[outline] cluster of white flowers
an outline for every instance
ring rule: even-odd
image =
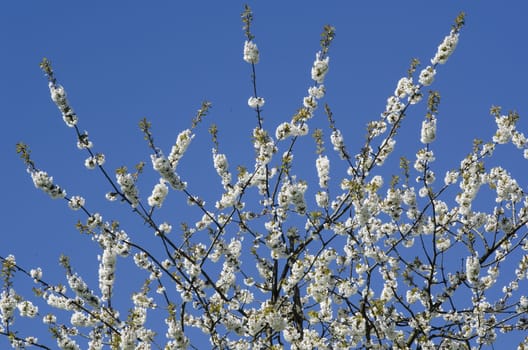
[[[70,274],[68,277],[68,283],[72,291],[74,291],[77,296],[84,300],[89,304],[94,307],[98,307],[100,303],[99,298],[93,294],[93,293],[88,287],[81,277],[76,274]]]
[[[213,222],[214,217],[214,213],[206,212],[208,213],[204,213],[201,219],[195,223],[195,226],[198,231],[203,230],[210,226]]]
[[[382,117],[386,119],[390,124],[394,124],[402,118],[402,113],[405,107],[405,103],[404,105],[397,96],[390,96],[387,100],[386,109],[385,107],[385,112],[382,113]]]
[[[487,181],[494,184],[493,188],[494,187],[496,191],[496,196],[495,201],[498,202],[504,201],[519,202],[523,199],[523,192],[521,188],[518,184],[516,180],[511,177],[506,170],[501,167],[493,167],[490,171],[487,177]]]
[[[136,265],[137,266],[142,269],[151,272],[150,279],[156,279],[159,275],[160,277],[160,272],[153,262],[149,259],[148,255],[144,252],[139,252],[135,254],[134,255],[134,261]]]
[[[306,268],[309,267],[309,262],[307,265],[305,259],[296,259],[292,264],[290,269],[290,273],[286,281],[283,285],[283,289],[286,295],[293,295],[294,289],[298,282],[300,282],[304,276],[306,271]]]
[[[329,266],[337,257],[336,252],[331,248],[322,252],[322,254],[316,258],[312,256],[307,255],[306,258],[314,267],[307,273],[307,278],[310,282],[307,287],[307,295],[315,301],[315,302],[320,303],[328,299],[328,294],[335,282],[330,269]]]
[[[49,87],[52,100],[55,102],[62,114],[64,122],[70,127],[74,127],[77,123],[78,119],[75,113],[69,104],[66,97],[66,93],[64,89],[61,85],[57,85],[51,82],[50,81]]]
[[[522,149],[527,147],[528,141],[528,140],[524,134],[520,132],[516,131],[515,131],[512,136],[512,142],[517,148]]]
[[[414,165],[414,169],[419,172],[424,172],[429,164],[436,160],[435,159],[434,153],[432,150],[428,150],[424,148],[419,150],[416,154],[416,159]]]
[[[389,156],[393,151],[396,144],[396,140],[393,138],[388,138],[383,140],[379,148],[379,150],[376,159],[375,157],[375,162],[378,166],[382,165]]]
[[[85,160],[85,165],[87,169],[93,169],[97,166],[101,166],[103,165],[105,161],[105,157],[104,154],[99,153],[89,157]]]
[[[94,229],[102,224],[103,220],[102,216],[98,213],[94,213],[96,214],[92,214],[87,220],[87,224],[88,228],[93,230]]]
[[[275,135],[277,140],[282,140],[286,138],[292,136],[290,137],[304,136],[308,134],[308,125],[304,123],[301,124],[288,122],[282,122],[276,129]]]
[[[436,72],[436,71],[433,67],[429,66],[425,67],[420,73],[419,78],[419,83],[423,85],[424,86],[428,86],[432,84],[433,83]]]
[[[474,285],[478,284],[480,272],[480,262],[478,256],[470,256],[466,258],[466,277],[469,282],[470,282]]]
[[[455,199],[459,205],[459,209],[462,214],[466,214],[470,212],[472,203],[478,192],[480,187],[484,184],[485,178],[482,167],[482,164],[476,160],[477,156],[473,154],[462,160],[460,168],[465,170],[463,171],[470,176],[462,176],[459,185],[462,190],[462,192],[458,194]]]
[[[270,256],[274,259],[278,259],[283,258],[287,256],[286,249],[283,239],[282,233],[279,222],[275,221],[266,222],[265,227],[269,234],[265,238],[266,245],[270,250]]]
[[[244,206],[244,203],[239,201],[239,197],[242,192],[242,189],[238,183],[235,187],[227,187],[220,200],[216,202],[215,207],[220,210],[231,207],[235,207],[241,210]]]
[[[452,30],[450,34],[444,38],[443,42],[439,45],[436,53],[434,57],[431,61],[432,65],[441,64],[445,64],[450,56],[454,51],[458,43],[459,33],[453,30]]]
[[[30,270],[30,274],[31,276],[34,280],[36,282],[42,278],[42,270],[39,266],[38,268]]]
[[[69,207],[73,210],[78,210],[85,205],[85,200],[83,197],[79,196],[72,196],[69,201],[68,204]]]
[[[301,215],[305,214],[306,208],[306,203],[304,198],[304,194],[307,188],[307,184],[305,182],[301,181],[294,183],[287,181],[282,184],[282,186],[278,196],[278,201],[279,205],[283,208],[287,208],[290,204],[294,206],[296,212]]]
[[[309,128],[305,121],[313,117],[313,114],[318,105],[317,100],[325,96],[325,88],[322,84],[317,86],[313,86],[308,89],[308,95],[303,98],[303,108],[300,109],[297,114],[293,116],[291,122],[282,122],[276,129],[275,134],[276,140],[282,140],[291,137],[305,136],[309,133]]]
[[[99,288],[101,292],[101,300],[106,301],[112,296],[112,290],[115,280],[115,275],[117,255],[124,257],[128,256],[130,249],[129,245],[125,242],[128,242],[128,237],[125,231],[121,231],[117,232],[113,231],[111,227],[107,223],[101,233],[96,237],[103,250],[103,255],[98,257],[99,261]]]
[[[313,80],[320,84],[322,84],[327,73],[329,69],[329,57],[327,56],[323,58],[322,56],[322,52],[318,52],[316,55],[316,58],[313,64],[311,72],[311,76]]]
[[[81,311],[75,311],[72,315],[70,319],[71,324],[76,327],[91,327],[95,326],[98,322],[97,318],[93,317],[92,316]]]
[[[328,187],[328,183],[330,179],[329,175],[330,169],[330,162],[327,156],[319,156],[316,161],[316,167],[319,180],[319,186],[322,188],[326,188]]]
[[[66,329],[62,328],[60,328],[56,335],[57,339],[57,344],[60,349],[67,350],[80,350],[80,348],[78,344],[70,337]]]
[[[177,137],[176,142],[173,146],[169,155],[168,159],[171,169],[176,170],[178,163],[188,148],[191,142],[194,137],[194,135],[190,129],[187,129],[179,133]]]
[[[277,169],[275,166],[268,171],[265,167],[258,166],[259,162],[257,158],[256,170],[253,174],[247,173],[242,177],[238,181],[237,185],[241,185],[246,183],[249,181],[250,185],[258,188],[260,194],[266,194],[267,185],[268,181],[272,179],[277,173]]]
[[[324,191],[318,191],[315,196],[316,201],[317,205],[321,208],[325,208],[328,206],[329,202],[328,192]]]
[[[277,149],[272,139],[265,130],[257,127],[253,131],[253,141],[254,147],[257,153],[256,162],[257,162],[256,167],[257,168],[270,162],[274,153],[276,153]]]
[[[12,317],[15,309],[16,309],[18,302],[18,297],[13,289],[9,289],[8,291],[4,290],[0,295],[0,320],[2,325],[7,324]]]
[[[101,299],[105,301],[110,299],[112,292],[112,288],[115,281],[116,255],[117,255],[112,246],[104,248],[101,258],[100,256],[99,273],[99,287],[102,295]]]
[[[434,141],[436,137],[436,119],[433,115],[430,119],[425,120],[422,122],[421,135],[420,141],[425,144],[426,144],[430,143]]]
[[[132,174],[119,172],[116,175],[117,182],[120,186],[121,191],[127,200],[130,201],[131,206],[135,208],[139,203],[139,197],[138,190],[135,184],[135,178]]]
[[[51,293],[43,295],[45,299],[47,303],[47,304],[54,308],[65,310],[72,310],[76,308],[75,303],[72,299],[69,299],[66,297],[52,293]]]
[[[236,283],[237,279],[235,274],[240,268],[240,257],[242,250],[242,243],[240,239],[233,238],[227,246],[225,250],[225,258],[217,285],[222,292],[225,293],[230,289],[237,289]]]
[[[458,171],[453,171],[453,170],[451,171],[447,171],[445,176],[444,181],[445,185],[450,185],[456,183],[457,180],[459,175]]]
[[[403,211],[401,205],[403,199],[402,194],[400,189],[389,188],[385,199],[382,203],[382,210],[391,216],[394,220],[398,220]]]
[[[346,159],[346,155],[345,148],[344,139],[340,131],[341,130],[334,130],[331,135],[331,142],[333,146],[333,148],[339,155],[341,159]]]
[[[154,170],[159,172],[163,180],[165,180],[173,189],[178,190],[182,190],[186,188],[187,184],[186,182],[182,181],[178,174],[175,171],[175,166],[171,168],[171,164],[170,160],[161,155],[159,156],[155,155],[151,155],[151,159]],[[177,165],[177,161],[173,164]]]
[[[36,188],[40,189],[50,195],[52,199],[63,198],[66,196],[66,191],[61,188],[53,183],[53,177],[49,176],[46,172],[37,170],[28,170],[30,173],[34,184]]]
[[[256,44],[252,41],[247,41],[246,39],[244,46],[244,51],[243,58],[247,63],[254,64],[258,63],[259,59],[259,51]]]
[[[414,104],[418,103],[421,99],[421,95],[419,85],[413,85],[413,79],[409,77],[404,77],[399,80],[395,91],[394,96],[400,99],[407,97],[410,104]]]
[[[171,340],[166,344],[165,349],[168,350],[175,350],[184,349],[188,348],[189,344],[189,339],[185,336],[182,328],[180,323],[173,317],[170,317],[165,320],[167,327],[166,337]]]
[[[168,188],[163,178],[159,179],[159,183],[154,186],[151,196],[148,197],[148,202],[149,206],[154,207],[154,206],[161,207],[168,193]]]
[[[214,148],[213,150],[213,162],[215,169],[217,173],[221,178],[222,180],[222,184],[225,188],[230,184],[231,180],[231,175],[229,171],[229,167],[226,155],[224,154],[218,154],[216,150]]]
[[[311,97],[316,99],[320,99],[324,97],[326,92],[325,86],[322,84],[318,84],[320,85],[310,87],[308,90],[308,97]]]
[[[512,139],[513,134],[515,130],[515,121],[507,116],[503,115],[501,116],[496,116],[495,119],[497,126],[497,131],[493,137],[493,141],[500,144],[504,144],[508,142]]]
[[[344,162],[341,193],[329,198],[334,189],[330,181],[330,158],[323,154],[321,134],[315,133],[318,158],[315,162],[319,188],[309,193],[307,182],[298,180],[293,163],[294,139],[282,156],[282,163],[276,166],[270,161],[286,138],[308,135],[308,124],[325,93],[324,80],[330,66],[324,38],[310,73],[314,82],[291,121],[280,123],[275,130],[275,141],[260,124],[252,132],[256,156],[253,173],[240,166],[237,180],[234,184],[226,155],[219,153],[217,141],[212,151],[213,163],[224,190],[219,200],[207,204],[194,194],[184,193],[188,203],[196,205],[202,216],[182,225],[183,237],[167,236],[173,226],[153,220],[154,207],[161,207],[171,187],[180,191],[187,188],[175,170],[194,137],[193,128],[181,131],[167,158],[156,148],[151,158],[153,169],[161,175],[148,198],[149,209],[140,207],[136,175],[119,169],[116,180],[121,189],[107,195],[110,200],[124,196],[165,245],[161,258],[119,230],[117,222],[106,223],[98,213],[89,214],[82,196],[67,197],[70,207],[90,215],[85,225],[79,223],[80,230],[99,243],[99,295],[94,294],[85,281],[68,266],[66,270],[68,287],[76,295],[68,298],[66,285],[52,286],[43,281],[40,267],[27,273],[39,287],[47,306],[69,311],[71,327],[58,322],[54,314],[43,315],[43,322],[50,326],[61,349],[79,349],[73,338],[86,335],[89,348],[95,350],[111,344],[122,349],[147,349],[161,345],[147,322],[152,310],[166,311],[166,350],[202,346],[190,343],[195,329],[207,335],[212,347],[248,350],[252,348],[287,349],[338,349],[359,348],[378,349],[420,347],[426,349],[462,349],[493,343],[499,329],[507,331],[526,329],[524,317],[528,309],[528,297],[513,293],[522,289],[521,280],[528,276],[528,255],[522,254],[512,279],[505,284],[497,301],[491,301],[489,290],[498,283],[499,269],[516,248],[528,250],[528,241],[521,229],[528,220],[528,195],[506,169],[496,165],[487,171],[482,158],[493,156],[496,145],[511,142],[528,156],[528,139],[514,128],[518,115],[495,115],[498,130],[490,143],[475,142],[472,153],[444,177],[445,186],[435,186],[434,152],[429,148],[436,138],[436,118],[432,107],[421,126],[420,140],[424,145],[413,160],[401,159],[402,176],[382,177],[380,168],[394,151],[397,132],[405,111],[422,98],[421,88],[433,83],[437,65],[447,61],[458,41],[458,25],[439,47],[431,66],[422,69],[416,82],[414,60],[409,76],[400,79],[379,120],[368,123],[365,145],[354,158],[346,152],[343,136],[329,113],[332,147]],[[150,274],[140,291],[132,293],[133,306],[122,322],[113,297],[117,256],[127,256],[133,248],[135,265]],[[15,260],[8,256],[2,270],[7,285],[0,294],[0,333],[9,333],[16,308],[25,317],[35,317],[40,309],[14,292],[9,281]],[[26,160],[35,185],[57,199],[67,194],[53,183],[53,179]],[[52,83],[49,89],[67,124],[78,132],[76,117],[67,102],[63,87]],[[472,204],[483,184],[489,185],[497,203],[491,213],[473,211]],[[259,50],[251,39],[244,43],[244,60],[253,65],[259,61]],[[258,187],[261,207],[244,211],[249,186]],[[90,153],[85,166],[90,169],[103,165],[104,155]],[[21,348],[37,341],[33,338],[19,339],[13,332],[12,346]],[[256,96],[248,98],[248,106],[259,111],[266,101]],[[86,131],[78,139],[79,148],[93,147]],[[307,207],[305,193],[315,194],[316,209]],[[455,305],[460,297],[470,295],[461,313]],[[459,267],[460,248],[466,251],[465,264]],[[445,193],[456,193],[455,203],[444,198]],[[177,292],[175,301],[169,287],[169,282]],[[211,238],[209,245],[201,241],[202,236]],[[77,327],[92,328],[81,334]],[[458,183],[459,189],[448,186]]]

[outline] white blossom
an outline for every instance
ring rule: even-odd
[[[49,88],[52,100],[53,100],[61,112],[63,117],[64,122],[66,123],[68,127],[74,127],[77,125],[78,119],[75,113],[67,101],[65,89],[60,85],[55,84],[51,82],[49,84]]]
[[[68,203],[68,206],[73,210],[78,210],[82,208],[80,207],[83,207],[85,203],[85,199],[83,197],[79,196],[74,196],[72,197],[71,197]]]
[[[168,188],[166,184],[164,179],[160,179],[159,183],[154,186],[151,196],[148,197],[148,202],[149,206],[153,207],[155,206],[159,208],[160,207],[161,207],[168,193]]]
[[[434,141],[436,137],[436,118],[433,116],[432,118],[425,120],[422,122],[421,135],[420,141],[424,144],[426,144],[430,143]]]
[[[325,86],[322,84],[321,84],[317,86],[313,86],[308,89],[308,94],[310,97],[314,97],[316,99],[320,99],[325,96],[326,91]]]
[[[344,143],[344,139],[340,131],[341,130],[334,130],[331,135],[331,142],[335,151],[340,155],[341,159],[346,159],[346,155]]]
[[[431,61],[432,65],[438,64],[442,64],[446,63],[448,58],[454,51],[457,45],[459,36],[458,32],[452,30],[450,34],[444,38],[443,42],[438,46],[438,49],[434,57]]]
[[[171,169],[175,170],[180,160],[188,148],[191,142],[194,137],[194,135],[190,129],[187,129],[179,133],[177,137],[175,145],[173,146],[169,155],[167,159],[169,162]],[[160,156],[156,158],[161,158]]]
[[[420,73],[419,79],[419,83],[423,85],[424,86],[428,86],[432,84],[433,83],[436,72],[436,71],[433,67],[429,66],[425,67]]]
[[[250,41],[245,41],[244,48],[244,52],[243,59],[248,63],[254,64],[258,63],[259,59],[259,51],[256,44],[254,42]]]
[[[327,156],[319,156],[316,161],[317,175],[318,173],[319,182],[319,186],[322,188],[327,188],[328,186],[328,182],[330,178],[329,176],[330,166],[329,160]]]
[[[118,172],[116,175],[117,182],[120,186],[122,192],[125,197],[130,203],[132,207],[136,207],[139,203],[138,190],[135,184],[135,178],[132,174],[128,173]]]
[[[54,199],[63,198],[66,196],[66,191],[61,188],[53,183],[53,177],[49,176],[46,172],[42,171],[31,171],[30,173],[35,187],[42,190],[48,194]]]
[[[466,258],[466,276],[469,282],[473,283],[474,284],[478,283],[479,279],[480,269],[480,265],[479,258],[476,256],[470,256]]]
[[[248,100],[248,106],[255,109],[258,108],[256,107],[260,108],[264,105],[265,101],[264,98],[260,97],[250,97]]]
[[[313,66],[311,72],[311,76],[313,80],[320,84],[322,84],[327,73],[329,68],[328,64],[329,62],[329,57],[322,58],[322,54],[323,53],[319,52],[316,54],[316,58],[313,64]]]

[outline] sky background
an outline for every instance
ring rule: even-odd
[[[50,58],[59,82],[65,86],[71,104],[78,115],[80,129],[88,131],[97,152],[105,152],[107,169],[111,171],[123,164],[131,168],[141,160],[148,164],[143,194],[147,197],[157,177],[150,171],[149,150],[137,125],[144,116],[152,122],[156,144],[168,153],[178,133],[191,125],[191,120],[204,98],[214,105],[181,163],[179,173],[188,181],[190,190],[206,198],[222,193],[220,183],[212,165],[210,151],[212,145],[206,128],[213,122],[219,126],[220,150],[228,155],[233,172],[236,165],[245,164],[251,169],[253,152],[249,136],[256,123],[254,112],[246,105],[251,92],[250,66],[241,59],[244,38],[240,16],[244,2],[234,1],[125,1],[55,2],[7,1],[0,3],[1,80],[0,106],[3,134],[0,140],[3,192],[0,209],[3,224],[0,235],[0,255],[15,254],[19,264],[29,269],[40,265],[51,282],[65,282],[57,261],[60,253],[70,254],[73,266],[88,280],[97,281],[97,246],[76,232],[74,224],[84,216],[67,208],[66,201],[54,201],[34,187],[15,151],[15,144],[21,140],[33,148],[32,156],[38,167],[48,172],[71,195],[82,194],[91,211],[100,211],[106,219],[117,218],[131,235],[148,232],[138,219],[130,217],[129,209],[120,204],[107,205],[103,196],[110,189],[101,176],[84,168],[85,153],[75,149],[75,137],[50,99],[47,82],[38,65],[43,57]],[[439,67],[433,89],[439,90],[442,97],[438,119],[438,140],[433,146],[437,154],[437,172],[442,179],[446,170],[454,168],[470,150],[473,137],[489,140],[496,127],[488,109],[493,105],[520,112],[519,130],[528,130],[526,89],[528,45],[527,3],[523,1],[363,1],[250,1],[255,19],[252,30],[262,55],[256,68],[259,94],[266,99],[263,125],[273,132],[280,122],[290,120],[312,83],[309,74],[324,23],[336,26],[336,38],[330,49],[330,71],[325,81],[328,103],[351,151],[354,155],[362,144],[367,121],[378,118],[399,79],[405,75],[412,57],[416,57],[426,65],[461,10],[468,15],[457,49],[446,65]],[[403,125],[389,173],[397,171],[397,161],[402,153],[412,159],[419,145],[419,130],[426,109],[423,103],[411,109]],[[524,189],[528,183],[526,160],[510,145],[498,151],[495,162],[505,164]],[[298,173],[309,172],[315,177],[313,141],[307,140],[294,166]],[[328,126],[321,108],[310,129]],[[176,205],[164,213],[185,217],[187,208]],[[5,339],[0,338],[0,348],[6,348]],[[334,173],[334,181],[342,176]]]

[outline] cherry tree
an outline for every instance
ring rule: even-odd
[[[490,140],[476,140],[464,159],[453,161],[451,170],[442,175],[435,170],[435,143],[441,93],[430,89],[437,74],[455,50],[465,20],[462,12],[425,65],[413,58],[406,75],[398,81],[379,118],[368,123],[363,146],[358,151],[347,148],[339,122],[323,99],[333,88],[324,84],[330,65],[330,50],[336,29],[325,25],[310,73],[313,82],[292,118],[276,125],[264,124],[265,97],[258,95],[257,77],[260,54],[252,29],[253,14],[247,5],[242,14],[245,39],[242,58],[248,65],[252,83],[248,105],[256,116],[252,135],[254,163],[232,167],[221,147],[221,130],[213,124],[208,127],[212,146],[212,162],[223,193],[211,204],[190,189],[191,180],[178,175],[178,165],[213,105],[204,100],[187,128],[179,133],[172,147],[157,144],[153,124],[145,118],[138,123],[152,157],[139,160],[133,171],[124,166],[112,171],[105,166],[105,153],[96,150],[87,132],[80,129],[80,121],[48,59],[42,59],[41,67],[47,77],[51,96],[68,128],[76,135],[78,149],[87,155],[83,166],[106,179],[111,190],[104,195],[111,205],[127,206],[150,233],[149,244],[140,243],[131,230],[88,203],[82,195],[68,195],[38,163],[25,143],[16,147],[35,186],[54,199],[62,199],[78,214],[76,229],[99,247],[98,285],[89,285],[66,256],[60,257],[66,280],[50,281],[40,267],[20,267],[14,255],[1,256],[3,285],[0,295],[0,334],[8,338],[13,348],[37,347],[50,350],[56,346],[32,335],[32,329],[16,328],[20,318],[33,318],[36,326],[47,327],[60,349],[177,349],[210,347],[220,349],[477,349],[494,345],[502,334],[520,334],[528,328],[528,297],[521,288],[528,275],[528,195],[502,166],[486,166],[496,148],[511,143],[528,159],[528,139],[515,127],[520,115],[514,112],[503,113],[500,107],[490,108],[498,129]],[[420,149],[399,161],[399,167],[387,169],[407,113],[420,102],[428,107],[421,122]],[[200,218],[194,222],[163,206],[170,191],[196,210]],[[298,146],[308,138],[316,150],[311,173],[297,173],[295,154],[306,151]],[[141,287],[128,296],[116,294],[116,284],[132,275],[141,282]],[[33,281],[35,299],[22,298],[17,283],[22,277]],[[327,129],[310,130],[311,118],[327,118]],[[133,260],[136,272],[120,273],[120,260]],[[481,192],[492,192],[494,201],[480,204]],[[130,307],[119,309],[115,300],[131,299]],[[521,338],[518,349],[528,349],[528,337]],[[151,164],[157,181],[150,181],[147,164]],[[165,322],[161,326],[154,321],[161,314]],[[197,184],[203,188],[213,184]]]

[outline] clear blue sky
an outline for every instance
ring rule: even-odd
[[[70,102],[80,118],[79,128],[89,132],[96,151],[106,153],[108,170],[124,165],[130,168],[140,160],[149,162],[149,151],[137,126],[139,120],[146,116],[153,124],[153,131],[158,145],[168,152],[177,134],[188,126],[203,98],[212,101],[213,107],[180,167],[181,174],[189,183],[189,188],[205,197],[222,189],[211,163],[208,125],[213,122],[219,125],[220,149],[228,155],[232,166],[243,163],[251,167],[252,150],[250,133],[255,124],[255,115],[246,105],[251,93],[250,66],[242,60],[243,35],[240,17],[244,2],[234,1],[98,1],[82,2],[5,1],[0,4],[0,30],[2,83],[0,87],[0,113],[4,130],[0,142],[1,176],[4,187],[0,210],[3,224],[0,239],[0,255],[14,253],[22,267],[41,266],[51,282],[60,282],[63,275],[57,264],[59,254],[71,255],[73,265],[97,288],[97,246],[76,232],[74,224],[84,216],[68,209],[65,201],[53,201],[34,187],[15,151],[15,144],[21,140],[30,145],[37,166],[49,172],[70,195],[80,194],[86,197],[88,207],[105,215],[108,206],[103,197],[108,187],[98,173],[86,171],[83,165],[86,154],[76,149],[74,134],[64,124],[57,109],[50,99],[46,80],[38,65],[43,56],[50,58],[59,81],[67,90]],[[324,24],[336,26],[337,35],[330,51],[330,71],[325,82],[328,102],[352,153],[362,144],[366,122],[379,116],[398,79],[405,75],[411,58],[417,57],[426,65],[460,11],[466,11],[467,19],[457,49],[446,65],[439,68],[433,88],[439,90],[442,97],[438,119],[438,140],[435,145],[440,173],[457,166],[470,149],[473,137],[490,139],[496,125],[488,112],[491,105],[501,105],[506,110],[515,109],[523,116],[518,129],[528,130],[527,67],[528,3],[521,1],[415,1],[272,1],[250,2],[255,18],[253,29],[262,56],[257,68],[258,89],[267,102],[264,109],[265,127],[273,130],[281,121],[290,120],[310,85],[310,68],[319,45],[319,35]],[[425,109],[423,102],[409,113],[399,139],[395,159],[405,152],[412,159],[419,142],[419,128]],[[520,153],[508,146],[501,158],[525,189],[528,182],[525,173],[528,168]],[[130,210],[116,203],[111,210],[133,236],[147,233],[139,219],[126,219]],[[310,129],[326,126],[324,113],[320,110]],[[156,180],[149,167],[147,184]],[[296,164],[314,172],[314,164]],[[311,156],[316,148],[307,145],[306,154]],[[142,193],[148,197],[151,188],[144,186]],[[185,208],[172,209],[165,214],[178,213]],[[6,348],[5,339],[0,338],[0,348]]]

